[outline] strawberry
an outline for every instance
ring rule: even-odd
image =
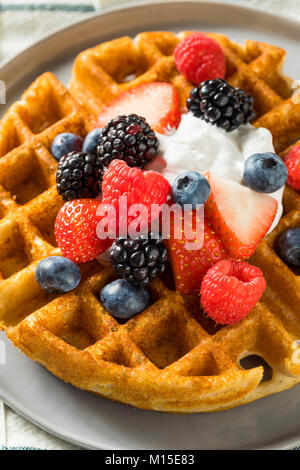
[[[219,235],[226,249],[232,258],[239,259],[248,259],[253,253],[272,225],[277,212],[278,204],[276,200],[269,196],[264,194],[258,193],[231,180],[209,173],[208,172],[207,177],[211,187],[210,195],[205,205],[205,214],[210,219],[215,230]]]
[[[130,210],[132,206],[137,204],[142,205],[141,210],[137,209],[141,216],[139,221],[140,225],[139,231],[143,231],[151,227],[152,218],[158,218],[160,206],[166,203],[171,193],[171,187],[169,182],[160,174],[154,171],[143,171],[137,167],[131,168],[122,160],[113,160],[104,175],[102,186],[102,199],[101,212],[104,218],[110,219],[110,208],[113,207],[116,214],[116,222],[117,236],[125,233],[130,225],[137,217],[136,211],[130,215]],[[152,205],[157,205],[157,212],[151,211]],[[123,203],[128,204],[124,209]],[[111,230],[107,228],[108,233]]]
[[[183,235],[178,239],[176,236],[176,229],[174,226],[175,215],[171,213],[171,228],[170,239],[165,241],[169,254],[169,259],[171,263],[176,287],[176,290],[183,294],[190,295],[198,295],[200,290],[200,286],[203,278],[208,269],[214,265],[218,261],[222,259],[229,258],[221,241],[214,231],[209,221],[205,219],[200,230],[204,231],[203,246],[196,249],[191,249],[191,246],[187,246],[187,242],[191,244],[191,238],[187,236],[182,229],[183,215],[181,219],[180,229]],[[190,214],[191,220],[195,231],[197,212],[195,211],[189,212],[185,210],[184,215]]]
[[[106,126],[109,121],[119,115],[128,115],[133,113],[144,117],[151,127],[156,131],[163,134],[178,126],[181,119],[180,106],[178,93],[175,87],[171,84],[164,82],[153,82],[149,83],[144,83],[123,93],[107,105],[104,108],[98,117],[97,126],[102,127]]]
[[[64,204],[57,216],[55,224],[55,234],[58,245],[65,257],[77,263],[83,263],[94,259],[106,251],[111,244],[113,240],[100,240],[97,236],[96,231],[100,218],[97,214],[100,202],[92,199],[75,199]]]
[[[238,262],[226,260],[222,260],[209,269],[204,277],[201,287],[201,304],[206,314],[212,319],[218,323],[223,324],[234,324],[249,314],[252,309],[260,299],[266,287],[266,282],[260,269],[245,262]]]
[[[286,165],[288,169],[288,178],[287,182],[291,187],[297,191],[300,191],[300,144],[299,144],[292,148],[292,149],[286,156],[284,160],[284,162]]]
[[[219,78],[224,78],[226,73],[226,61],[224,53],[219,43],[215,40],[202,33],[193,33],[179,43],[174,52],[174,56],[177,69],[183,74],[186,79],[199,86],[203,81]]]

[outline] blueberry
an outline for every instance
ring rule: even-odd
[[[79,267],[72,261],[66,258],[58,256],[52,256],[42,260],[37,266],[35,276],[36,280],[45,291],[49,293],[63,293],[68,292],[74,289],[79,285],[81,278],[81,273]]]
[[[283,260],[295,266],[300,267],[300,227],[296,228],[289,229],[282,233],[280,237],[279,236],[278,247],[279,253]]]
[[[172,185],[172,191],[174,202],[182,206],[186,204],[191,204],[195,210],[197,205],[205,204],[210,194],[210,185],[206,178],[197,172],[191,171],[178,176],[174,181]]]
[[[102,136],[102,130],[101,128],[97,128],[92,130],[92,131],[88,133],[84,141],[82,149],[84,153],[92,154],[96,156],[97,150],[97,146],[99,145],[101,134]]]
[[[273,153],[255,153],[246,160],[244,167],[243,180],[245,185],[257,192],[269,194],[275,192],[285,185],[288,175],[288,171],[286,166],[280,158],[280,157]]]
[[[143,287],[139,287],[129,282],[125,279],[118,279],[106,285],[101,292],[101,301],[105,309],[113,316],[119,318],[129,318],[141,312],[149,305],[150,299],[148,291]]]
[[[73,151],[81,152],[83,144],[83,140],[80,136],[70,133],[61,133],[56,136],[53,141],[51,147],[51,152],[55,159],[58,161],[65,155]]]

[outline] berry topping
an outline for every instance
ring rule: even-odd
[[[100,128],[96,128],[89,132],[86,137],[84,141],[82,149],[84,153],[90,154],[97,155],[97,148],[99,144],[101,135],[102,135],[102,129]]]
[[[252,266],[245,262],[238,262],[226,260],[221,260],[206,273],[201,286],[201,301],[203,309],[210,318],[221,324],[233,324],[247,316],[260,299],[266,287],[266,283],[263,274],[259,268]]]
[[[299,144],[295,146],[285,158],[284,161],[288,169],[288,177],[287,182],[291,187],[297,191],[300,191],[300,144]]]
[[[145,119],[134,114],[119,116],[110,121],[107,126],[103,128],[102,135],[97,151],[99,159],[104,167],[108,167],[114,159],[123,160],[131,167],[137,167],[144,168],[147,163],[154,159],[158,152],[159,142],[154,132],[147,123]]]
[[[82,198],[95,198],[100,192],[100,188],[99,181],[103,172],[102,164],[99,158],[94,155],[81,152],[71,152],[63,157],[60,161],[56,175],[57,189],[58,193],[62,195],[63,199],[66,201]]]
[[[190,95],[187,101],[187,107],[195,116],[205,120],[205,121],[223,129],[229,133],[241,125],[248,123],[254,119],[256,114],[253,110],[253,99],[251,95],[245,93],[243,90],[232,87],[224,79],[217,79],[204,82],[198,87],[191,90]]]
[[[161,237],[155,234],[149,233],[149,237],[140,237],[136,239],[126,238],[119,237],[111,248],[111,261],[116,272],[130,282],[144,286],[149,284],[153,279],[157,277],[165,271],[167,259],[167,251],[163,244]]]
[[[58,213],[55,224],[55,234],[58,245],[64,255],[68,258],[77,263],[83,263],[94,259],[107,250],[113,241],[108,239],[102,240],[97,237],[97,225],[101,218],[97,213],[100,203],[92,199],[77,199],[72,201],[65,203]]]
[[[279,254],[283,259],[283,260],[290,264],[294,266],[300,267],[300,227],[296,227],[298,228],[293,228],[289,229],[282,233],[280,237],[279,236],[278,247]]]
[[[66,258],[58,256],[51,256],[42,260],[37,266],[35,276],[36,280],[45,291],[49,293],[63,293],[68,292],[74,289],[79,285],[81,278],[81,273],[79,267],[72,261]]]
[[[143,171],[138,168],[130,168],[123,160],[114,160],[104,174],[102,186],[102,204],[104,211],[106,205],[113,206],[116,212],[117,228],[121,228],[122,233],[126,232],[127,228],[136,216],[132,215],[128,213],[133,204],[142,204],[147,211],[147,217],[140,222],[140,231],[144,233],[151,224],[151,219],[156,217],[160,214],[151,214],[151,206],[154,205],[160,206],[166,202],[171,192],[171,188],[169,182],[160,174],[154,171]],[[127,211],[124,213],[120,211],[120,200],[121,198],[127,201]]]
[[[194,171],[190,171],[178,176],[174,181],[172,185],[172,194],[174,202],[178,204],[183,207],[186,203],[192,205],[192,209],[196,209],[197,204],[198,205],[204,204],[207,200],[209,196],[210,192],[210,186],[206,178],[199,173]]]
[[[198,295],[203,277],[208,270],[218,261],[222,259],[229,258],[222,243],[210,224],[205,218],[204,222],[204,226],[201,227],[203,238],[203,246],[192,250],[186,246],[186,234],[183,232],[181,240],[174,236],[176,232],[174,225],[175,217],[171,213],[171,227],[174,226],[174,232],[171,228],[171,235],[169,240],[165,240],[168,249],[169,257],[172,266],[176,289],[180,293],[188,295]],[[193,211],[192,216],[192,221],[194,228],[196,225],[197,212]],[[188,211],[183,212],[187,217]],[[180,229],[182,228],[182,224],[180,224]]]
[[[51,153],[58,162],[64,156],[69,153],[74,151],[79,153],[82,149],[83,144],[83,140],[80,136],[70,133],[61,133],[56,136],[53,141],[51,147]]]
[[[101,301],[105,309],[112,315],[117,318],[127,319],[143,311],[150,304],[150,296],[148,292],[144,287],[136,286],[124,279],[117,279],[104,287],[101,292]]]
[[[178,93],[175,87],[171,84],[164,82],[154,82],[150,83],[144,83],[123,93],[105,107],[98,118],[98,126],[105,127],[110,120],[119,115],[128,115],[133,113],[144,117],[149,124],[156,132],[165,133],[174,128],[177,128],[181,119],[180,105]]]
[[[273,153],[256,153],[249,157],[246,161],[244,166],[243,179],[245,185],[257,192],[264,193],[272,193],[278,190],[285,185],[288,175],[287,169],[280,157]]]
[[[271,227],[277,212],[278,204],[275,199],[267,195],[258,193],[231,180],[209,173],[207,177],[211,187],[210,197],[205,205],[205,213],[211,221],[215,230],[220,236],[230,256],[237,259],[248,259],[253,253],[260,242],[264,237]]]
[[[210,80],[221,77],[221,78],[225,77],[226,69],[226,61],[225,56],[221,47],[217,41],[202,33],[193,33],[179,43],[174,52],[174,56],[177,69],[183,74],[186,79],[197,85],[206,80]]]

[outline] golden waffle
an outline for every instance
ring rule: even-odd
[[[188,33],[177,36],[168,32],[141,33],[134,40],[123,38],[106,43],[84,52],[76,58],[70,89],[78,104],[50,73],[40,77],[8,112],[0,123],[0,175],[0,324],[10,338],[26,355],[40,363],[61,379],[85,390],[142,408],[171,412],[215,411],[233,407],[288,388],[300,382],[300,349],[296,340],[300,339],[299,277],[276,256],[276,240],[279,233],[286,228],[299,224],[300,197],[287,187],[284,198],[284,216],[276,230],[265,239],[254,254],[252,262],[262,267],[269,285],[263,298],[246,318],[233,326],[219,327],[203,315],[197,298],[183,296],[173,290],[171,276],[167,276],[150,287],[151,305],[143,312],[127,321],[119,322],[104,309],[99,300],[101,288],[115,276],[110,268],[104,269],[94,262],[82,267],[83,281],[75,291],[64,295],[50,295],[43,292],[34,279],[35,267],[39,260],[52,254],[58,254],[53,229],[55,216],[62,202],[53,185],[56,163],[49,153],[49,147],[54,136],[59,132],[68,131],[84,135],[91,126],[91,122],[106,103],[126,89],[143,82],[158,80],[173,83],[178,89],[183,107],[191,86],[176,70],[172,53],[178,41]],[[243,48],[220,35],[213,35],[221,44],[226,55],[229,81],[253,93],[260,123],[274,131],[276,148],[281,149],[300,133],[300,107],[291,100],[290,80],[280,74],[285,52],[276,47],[248,40]],[[266,366],[249,364],[249,356],[264,359]],[[267,377],[268,366],[272,370]]]

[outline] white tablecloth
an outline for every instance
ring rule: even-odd
[[[12,56],[38,39],[47,32],[76,20],[80,20],[86,15],[97,9],[127,2],[123,0],[62,0],[12,0],[0,1],[0,60]],[[52,450],[67,450],[76,449],[76,447],[57,439],[25,420],[3,404],[0,399],[0,448],[29,447]],[[300,0],[232,0],[231,3],[248,5],[295,18],[300,18]]]

